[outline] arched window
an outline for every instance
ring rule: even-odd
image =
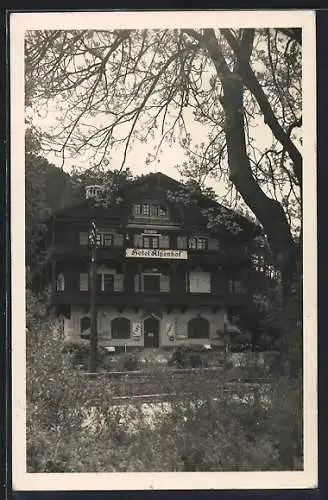
[[[124,317],[116,317],[118,318],[114,318],[111,322],[111,335],[113,339],[121,339],[130,338],[131,330],[131,323],[129,319]]]
[[[86,316],[85,316],[81,318],[80,325],[81,337],[84,338],[88,338],[90,335],[91,321],[90,317]]]
[[[207,319],[200,317],[196,317],[198,318],[192,318],[188,323],[188,338],[195,338],[202,339],[209,338],[209,323]]]

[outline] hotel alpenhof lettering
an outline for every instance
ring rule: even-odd
[[[174,259],[188,259],[187,251],[179,250],[166,250],[152,249],[126,248],[126,257],[150,258]]]

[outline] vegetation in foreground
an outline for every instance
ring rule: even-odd
[[[101,377],[88,381],[72,368],[72,360],[69,353],[63,353],[63,342],[62,333],[57,319],[46,315],[41,303],[28,293],[27,300],[27,316],[30,325],[27,340],[27,471],[32,472],[74,472],[215,471],[283,470],[300,469],[302,465],[302,426],[300,392],[300,383],[298,379],[277,379],[271,390],[271,405],[264,405],[258,400],[250,404],[242,404],[223,393],[217,402],[212,400],[212,385],[194,384],[188,389],[188,380],[183,381],[184,389],[192,393],[187,402],[172,401],[151,417],[144,404],[120,405],[114,400],[110,382]],[[129,423],[129,417],[134,423],[133,429]]]

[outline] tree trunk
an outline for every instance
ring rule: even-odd
[[[292,237],[288,221],[280,203],[268,197],[262,190],[253,176],[246,148],[243,111],[242,113],[243,97],[243,87],[241,79],[236,78],[235,72],[232,78],[224,82],[224,95],[222,102],[226,118],[225,131],[231,180],[245,202],[257,217],[267,235],[270,246],[276,261],[281,270],[283,283],[284,296],[286,299],[291,289],[293,276],[296,270],[296,246]]]
[[[240,195],[262,225],[267,236],[276,263],[281,270],[283,286],[283,296],[286,301],[291,292],[293,278],[296,274],[297,247],[292,237],[288,220],[280,203],[268,197],[263,191],[253,176],[246,146],[243,107],[243,91],[244,87],[240,63],[237,59],[232,72],[226,61],[213,29],[205,29],[202,36],[193,30],[185,30],[195,38],[208,53],[214,65],[223,88],[223,96],[220,100],[225,113],[225,134],[227,147],[230,178]],[[242,41],[245,60],[249,59],[252,51],[253,39],[253,30],[244,30]]]

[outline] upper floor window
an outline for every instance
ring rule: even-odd
[[[113,246],[114,244],[114,234],[108,231],[106,231],[98,230],[96,234],[96,242],[98,247],[102,246],[107,247]],[[87,232],[80,232],[79,235],[79,244],[82,245],[88,245],[89,241],[89,236]]]
[[[104,292],[106,292],[110,293],[114,291],[114,275],[112,274],[104,274],[103,277],[103,288]]]
[[[207,244],[208,242],[206,238],[196,237],[189,237],[188,240],[188,247],[189,249],[200,250],[206,250],[207,248]]]
[[[188,239],[188,248],[191,249],[197,249],[197,238],[191,237],[189,238]]]
[[[139,204],[135,204],[134,207],[134,215],[141,215],[142,211],[141,210],[141,205]]]
[[[102,235],[102,245],[105,246],[113,246],[113,242],[114,238],[113,239],[113,234],[106,232],[105,231]]]
[[[143,204],[142,207],[142,215],[147,216],[151,215],[150,214],[150,205],[148,204]]]
[[[160,275],[156,274],[144,274],[143,277],[143,288],[144,292],[159,292],[160,290]]]
[[[153,217],[157,218],[158,217],[166,217],[167,215],[167,207],[164,205],[156,203],[147,202],[147,203],[138,204],[134,204],[133,208],[133,212],[134,216]]]
[[[114,238],[112,233],[106,232],[98,232],[97,235],[97,246],[101,246],[108,247],[113,246],[113,242]]]
[[[198,238],[197,241],[197,248],[201,250],[205,250],[207,247],[207,239],[205,238]]]
[[[237,279],[236,280],[230,279],[228,282],[229,293],[237,293],[237,294],[245,292],[242,281]]]
[[[211,275],[209,272],[197,271],[190,271],[187,276],[187,292],[192,293],[211,293]]]
[[[57,277],[56,284],[56,291],[64,291],[65,287],[65,281],[64,276],[61,272]]]
[[[143,236],[143,248],[147,248],[158,249],[159,247],[159,236],[150,236],[146,235],[148,236]]]

